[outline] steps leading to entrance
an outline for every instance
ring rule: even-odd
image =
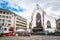
[[[43,35],[44,33],[43,28],[41,27],[35,27],[31,30],[34,31],[30,34],[37,35]]]

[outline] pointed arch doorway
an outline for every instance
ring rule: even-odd
[[[41,28],[42,27],[41,22],[41,15],[38,13],[36,16],[36,27]]]
[[[37,13],[36,18],[36,27],[34,27],[33,32],[39,32],[43,31],[42,23],[41,18],[41,17],[40,13]]]

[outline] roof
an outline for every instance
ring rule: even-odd
[[[34,7],[33,13],[37,8],[37,10],[41,9],[45,15],[46,13],[39,4],[36,4],[35,9]]]
[[[59,21],[60,19],[60,18],[56,20],[57,21]]]
[[[0,8],[0,11],[7,12],[8,12],[15,13],[11,11],[6,9]]]
[[[14,12],[11,11],[6,9],[0,8],[0,11],[7,12],[9,12],[17,16],[21,17],[26,20],[28,20],[23,17],[19,15],[14,13]]]

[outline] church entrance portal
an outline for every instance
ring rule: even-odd
[[[41,15],[38,13],[36,17],[36,27],[33,28],[33,32],[39,32],[43,31],[43,28],[41,22]]]
[[[36,17],[36,27],[41,27],[41,15],[38,13]]]

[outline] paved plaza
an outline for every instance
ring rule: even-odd
[[[12,37],[14,36],[10,37],[0,37],[0,40],[60,40],[60,36],[52,36],[40,35],[31,35],[30,37],[26,36],[16,36]]]

